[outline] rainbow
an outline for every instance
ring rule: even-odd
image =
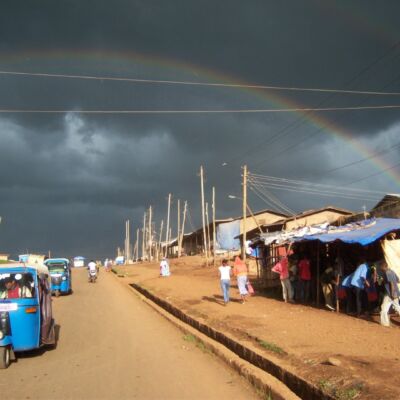
[[[99,62],[121,66],[121,62],[141,65],[145,68],[154,68],[173,71],[185,76],[196,77],[197,82],[199,77],[205,82],[219,82],[243,85],[250,85],[251,83],[241,80],[233,76],[181,61],[168,59],[150,54],[143,54],[135,52],[89,51],[74,51],[57,50],[53,51],[34,51],[14,53],[0,54],[0,60],[4,66],[5,62],[14,68],[19,66],[22,72],[35,72],[26,70],[26,63],[40,61],[59,62],[72,60],[94,62],[97,66]],[[298,112],[309,123],[318,128],[323,128],[326,133],[343,141],[363,157],[371,157],[372,152],[367,146],[353,138],[351,132],[333,123],[321,113],[314,113]],[[291,100],[274,91],[268,91],[251,88],[235,88],[234,90],[247,93],[260,99],[268,102],[278,107],[295,108],[301,108],[302,105]],[[400,172],[396,172],[383,158],[378,156],[366,161],[382,172],[400,188]]]

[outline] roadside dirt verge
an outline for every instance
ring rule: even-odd
[[[287,385],[302,398],[331,398],[343,400],[359,398],[372,399],[387,399],[400,398],[399,377],[395,375],[388,380],[386,375],[397,368],[399,357],[398,344],[400,332],[398,328],[386,329],[374,323],[301,305],[291,305],[266,297],[259,293],[244,305],[240,304],[236,287],[231,288],[232,302],[225,308],[222,304],[217,271],[211,267],[204,267],[202,259],[193,256],[171,261],[172,276],[168,278],[158,278],[158,264],[139,264],[121,267],[116,270],[126,283],[136,285],[166,303],[165,306],[175,308],[184,314],[183,318],[192,318],[198,326],[210,327],[210,337],[222,337],[221,334],[244,347],[244,349],[236,348],[243,358],[263,367]],[[298,390],[296,381],[307,382],[313,389],[314,394],[307,394]],[[250,356],[249,349],[260,357]]]

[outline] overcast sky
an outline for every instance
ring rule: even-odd
[[[282,91],[221,87],[78,79],[0,74],[0,110],[64,110],[58,114],[0,113],[0,252],[20,253],[52,251],[53,255],[98,257],[113,256],[118,245],[123,246],[125,218],[132,221],[132,236],[141,223],[144,210],[151,204],[154,208],[157,227],[166,216],[168,192],[173,194],[173,232],[176,228],[176,199],[188,200],[193,227],[200,225],[200,201],[199,166],[203,163],[206,173],[206,193],[209,203],[213,184],[217,193],[217,219],[240,215],[241,201],[227,199],[228,194],[241,195],[241,166],[247,164],[251,173],[338,186],[344,185],[383,193],[400,191],[399,143],[400,139],[400,109],[301,113],[237,113],[205,114],[93,115],[67,112],[85,110],[223,110],[305,107],[340,107],[400,104],[400,96],[382,96]],[[399,2],[304,0],[217,1],[163,0],[30,1],[4,0],[0,17],[0,70],[14,72],[218,83],[225,83],[390,92],[400,92],[400,46]],[[363,199],[311,195],[300,192],[272,190],[273,195],[295,212],[331,204],[358,211],[374,206],[371,193]],[[249,191],[249,204],[255,210],[273,207]]]

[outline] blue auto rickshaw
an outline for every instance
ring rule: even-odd
[[[12,360],[16,359],[15,352],[21,352],[35,349],[47,345],[55,346],[55,327],[52,315],[51,296],[48,268],[43,265],[25,265],[21,263],[0,265],[0,369],[7,368]]]
[[[71,279],[71,269],[69,260],[65,258],[49,258],[44,261],[44,263],[48,268],[50,274],[51,280],[51,292],[57,297],[61,294],[69,294],[72,292]]]

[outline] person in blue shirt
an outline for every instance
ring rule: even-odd
[[[369,269],[367,264],[365,258],[361,258],[360,263],[356,270],[354,271],[353,276],[350,283],[355,288],[356,302],[357,316],[360,316],[362,313],[362,309],[363,297],[366,293],[364,289],[369,288],[370,284],[367,278]]]
[[[351,284],[351,281],[355,273],[351,273],[343,278],[341,285],[346,291],[346,313],[348,314],[352,314],[353,312],[353,298],[354,300],[353,288]]]

